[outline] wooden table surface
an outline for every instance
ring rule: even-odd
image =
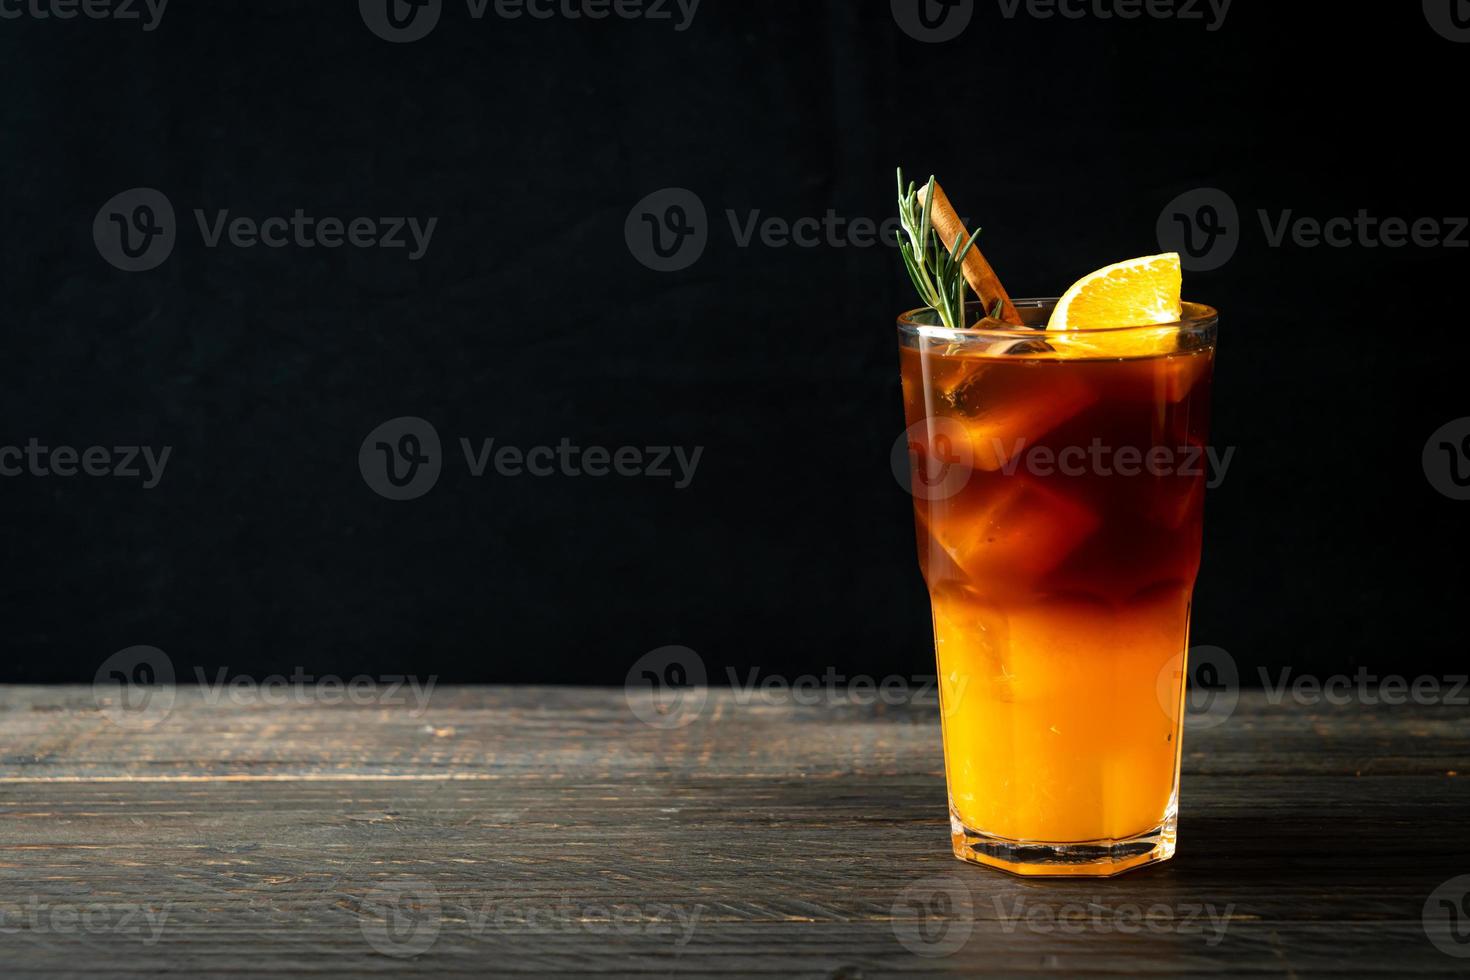
[[[870,977],[892,974],[1406,975],[1470,973],[1470,864],[1470,735],[1465,707],[1295,707],[1248,693],[1224,725],[1186,733],[1180,848],[1175,861],[1113,880],[1024,880],[957,862],[950,856],[937,713],[931,706],[756,705],[715,690],[693,724],[668,730],[639,721],[622,690],[438,688],[425,708],[210,702],[206,691],[180,687],[171,708],[142,724],[99,707],[90,687],[0,687],[0,973],[12,976],[80,972],[227,974],[568,973]]]

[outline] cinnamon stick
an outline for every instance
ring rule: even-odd
[[[962,270],[970,286],[983,303],[987,317],[998,300],[1001,305],[1000,319],[1008,324],[1023,326],[1023,321],[995,272],[977,246],[972,246],[963,261]],[[961,244],[969,240],[970,234],[941,187],[936,183],[934,187],[934,199],[931,209],[931,221],[934,229],[951,253],[958,235]],[[919,200],[923,204],[927,186],[919,190]]]

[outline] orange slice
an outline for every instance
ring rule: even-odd
[[[1063,294],[1052,314],[1046,329],[1061,336],[1047,339],[1072,356],[1139,356],[1176,350],[1176,329],[1118,331],[1116,335],[1093,333],[1067,338],[1065,331],[1104,331],[1112,328],[1137,327],[1178,323],[1182,316],[1182,271],[1177,252],[1131,259],[1099,269],[1080,279]]]

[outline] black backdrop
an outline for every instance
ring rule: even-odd
[[[1225,646],[1242,665],[1437,672],[1459,665],[1467,507],[1432,488],[1420,458],[1431,432],[1465,414],[1464,249],[1271,246],[1257,213],[1449,219],[1467,213],[1459,137],[1470,48],[1417,3],[1355,8],[1237,1],[1224,17],[1069,18],[982,0],[956,40],[926,43],[904,32],[886,0],[703,0],[686,29],[667,19],[471,16],[463,0],[445,0],[437,27],[412,44],[381,40],[354,3],[253,0],[170,5],[153,31],[136,21],[22,17],[0,20],[4,356],[0,360],[0,446],[171,446],[164,479],[3,477],[5,681],[89,680],[107,654],[135,643],[162,647],[183,670],[437,673],[442,680],[620,683],[635,658],[666,643],[695,647],[720,679],[725,668],[882,674],[932,671],[926,598],[916,568],[909,501],[890,474],[889,451],[902,426],[892,316],[914,300],[889,247],[741,247],[726,216],[888,218],[894,165],[942,176],[1014,295],[1052,295],[1092,267],[1160,249],[1155,227],[1170,200],[1198,188],[1220,188],[1239,209],[1236,253],[1217,270],[1187,275],[1186,295],[1223,309],[1214,443],[1238,449],[1225,483],[1210,494],[1194,641]],[[458,449],[461,436],[517,445],[704,447],[694,480],[470,477]],[[438,217],[430,248],[415,262],[401,249],[204,246],[193,209],[239,216]],[[404,415],[431,421],[443,442],[443,471],[429,493],[398,503],[375,492],[359,470],[358,449],[375,426]],[[177,213],[174,251],[151,272],[116,269],[93,242],[93,221],[112,196],[141,186],[161,190]],[[624,225],[639,199],[670,186],[692,191],[707,210],[708,248],[687,269],[655,272],[630,251]]]

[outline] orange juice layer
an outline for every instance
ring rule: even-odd
[[[1159,826],[1173,792],[1178,750],[1178,687],[1189,608],[1189,590],[1183,582],[1159,587],[1119,608],[1097,599],[1063,597],[1006,607],[942,596],[934,597],[934,621],[943,708],[943,732],[951,807],[966,828],[1014,840],[1065,842],[1130,838]]]

